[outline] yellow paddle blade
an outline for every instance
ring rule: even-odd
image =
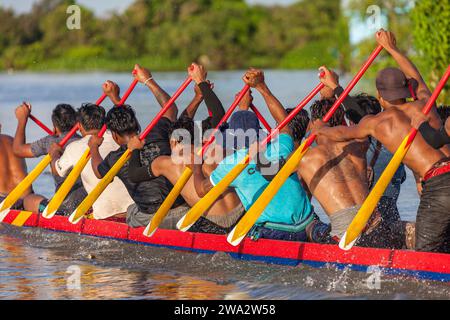
[[[232,182],[237,178],[248,165],[249,155],[248,155],[230,171],[222,180],[203,197],[200,201],[196,203],[186,215],[181,218],[177,224],[178,229],[184,232],[188,230],[212,205],[227,189]]]
[[[339,245],[342,250],[350,250],[352,246],[365,228],[369,220],[379,201],[403,160],[411,145],[411,143],[407,145],[411,135],[408,135],[403,141],[386,168],[373,188],[351,223],[348,228]]]
[[[251,229],[267,206],[275,196],[284,183],[295,170],[306,152],[309,150],[305,148],[306,140],[292,155],[286,163],[265,189],[254,203],[227,237],[227,241],[233,246],[237,246]]]
[[[150,237],[154,234],[161,223],[164,219],[167,214],[170,210],[186,184],[192,175],[193,173],[190,168],[186,168],[183,172],[181,176],[163,203],[153,217],[150,222],[147,226],[143,233],[145,236]]]
[[[30,188],[32,184],[51,162],[51,158],[49,154],[43,158],[35,168],[18,184],[4,200],[0,205],[0,222],[4,221],[3,220],[9,212],[10,208],[19,200],[26,190]]]
[[[90,152],[89,148],[88,148],[78,162],[74,167],[63,183],[53,197],[43,212],[42,215],[44,218],[51,219],[55,214],[65,199],[80,176],[83,170],[90,159]]]
[[[70,215],[69,220],[72,224],[77,224],[84,216],[102,193],[113,180],[122,167],[123,167],[128,160],[131,154],[131,152],[128,148],[124,153],[109,171],[83,201],[74,212]]]

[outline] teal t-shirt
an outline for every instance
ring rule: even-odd
[[[258,219],[256,224],[262,224],[267,222],[296,225],[307,219],[312,212],[311,204],[296,174],[292,174],[286,181]],[[252,161],[240,175],[234,180],[230,186],[234,188],[242,203],[247,211],[258,198],[268,185],[269,183],[256,168],[256,164]],[[265,152],[265,156],[270,162],[275,162],[282,158],[287,159],[294,149],[294,143],[292,137],[287,134],[280,134],[276,140],[269,144]],[[213,172],[210,177],[211,182],[215,185],[221,181],[233,168],[237,164],[247,155],[248,149],[241,149],[224,159]]]

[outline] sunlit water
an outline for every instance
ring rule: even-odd
[[[106,298],[129,299],[231,299],[235,298],[250,299],[317,299],[340,298],[449,298],[449,289],[447,285],[414,280],[384,277],[381,290],[368,290],[365,280],[369,275],[348,271],[337,271],[333,268],[317,270],[303,266],[295,267],[275,266],[233,260],[225,254],[199,255],[120,243],[116,241],[58,234],[47,232],[0,227],[0,299],[83,299]],[[65,102],[77,106],[84,102],[93,102],[101,95],[101,83],[107,79],[115,80],[124,92],[132,80],[128,74],[95,73],[91,74],[0,74],[0,121],[3,133],[14,135],[16,123],[13,109],[23,101],[30,101],[33,106],[33,114],[50,126],[51,109],[58,103]],[[286,107],[294,107],[316,84],[317,72],[268,71],[265,76],[271,88]],[[209,77],[215,84],[215,90],[226,107],[231,104],[235,94],[242,88],[242,72],[212,72]],[[139,84],[128,101],[136,110],[141,123],[145,127],[160,108],[150,92]],[[403,186],[399,202],[402,219],[414,221],[418,203],[418,199],[412,174],[408,171],[408,179]],[[185,78],[185,73],[156,73],[155,78],[169,93],[173,93]],[[34,185],[35,191],[49,197],[54,193],[50,173],[41,176]],[[30,122],[27,129],[27,140],[31,141],[43,136],[41,129]],[[275,125],[260,96],[254,93],[255,103],[271,125]],[[179,99],[177,105],[183,109],[194,95],[190,87]],[[81,278],[80,288],[72,288],[71,276],[79,267]],[[207,114],[205,106],[199,108],[198,119],[204,118]],[[38,160],[30,160],[27,165],[32,169]],[[366,82],[361,85],[369,91],[372,83]],[[320,207],[316,202],[315,207],[321,213]],[[354,92],[362,90],[357,87]]]

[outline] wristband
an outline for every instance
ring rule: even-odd
[[[153,80],[153,76],[150,76],[149,78],[145,80],[144,85],[146,86],[148,81]]]

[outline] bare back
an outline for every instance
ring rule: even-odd
[[[298,167],[298,174],[307,185],[312,194],[319,202],[329,216],[341,210],[362,204],[367,196],[368,192],[366,153],[368,144],[367,142],[333,142],[321,137],[318,147],[310,149],[303,158]]]
[[[419,101],[398,106],[394,106],[390,107],[376,116],[372,117],[369,121],[368,125],[372,128],[372,135],[386,147],[393,155],[412,128],[411,125],[411,118],[414,113],[411,109],[411,107],[417,108],[414,104],[421,104]],[[410,149],[406,155],[403,162],[414,172],[423,178],[426,173],[433,167],[433,165],[445,157],[445,154],[440,150],[436,150],[425,142],[421,134],[418,133]]]
[[[217,216],[227,214],[239,206],[240,200],[234,191],[228,190],[220,197],[214,203],[208,211],[206,211],[206,216],[210,215]],[[166,165],[162,173],[174,186],[181,176],[186,167],[182,164],[174,164],[170,156],[162,156],[157,159],[157,161],[165,161]],[[201,199],[197,194],[194,183],[194,177],[192,175],[180,194],[191,208],[193,206]],[[212,171],[207,165],[203,165],[204,175],[209,176]]]
[[[26,167],[25,160],[14,156],[13,151],[13,138],[9,136],[5,135],[0,135],[0,193],[7,194],[11,192],[26,176]],[[30,193],[31,190],[29,190],[26,194]]]

